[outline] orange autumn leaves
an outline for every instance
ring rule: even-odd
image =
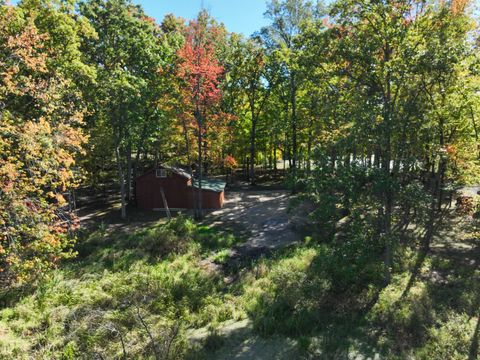
[[[3,90],[0,89],[0,96],[5,96],[6,92],[18,95],[35,92],[41,84],[39,84],[39,80],[33,77],[32,73],[43,73],[47,72],[46,62],[48,54],[45,50],[44,42],[49,37],[45,34],[39,34],[31,19],[30,18],[20,33],[10,33],[8,26],[16,21],[15,11],[13,7],[7,7],[0,24],[0,36],[4,44],[2,47],[6,50],[6,56],[0,58],[0,67],[1,83]],[[22,69],[33,72],[28,74],[22,73]],[[43,88],[46,85],[42,84]]]
[[[70,81],[48,67],[47,60],[56,50],[47,47],[48,34],[41,34],[36,27],[32,18],[22,18],[22,14],[12,7],[4,7],[0,13],[0,283],[8,285],[23,280],[28,280],[54,265],[61,259],[71,255],[71,242],[65,231],[78,225],[74,216],[65,209],[66,201],[63,194],[77,185],[74,171],[76,155],[81,151],[86,139],[81,130],[84,110],[66,99]]]

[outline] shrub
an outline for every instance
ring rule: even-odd
[[[297,335],[310,332],[316,327],[318,318],[316,310],[317,300],[321,300],[321,295],[327,285],[320,286],[321,282],[313,280],[309,275],[308,270],[313,259],[317,254],[317,249],[298,249],[291,254],[284,256],[276,261],[267,261],[267,270],[263,269],[265,265],[259,264],[264,277],[253,280],[251,284],[246,285],[244,296],[245,306],[253,318],[255,330],[264,336],[276,333],[282,333],[290,335]]]
[[[418,359],[423,360],[462,360],[468,358],[476,323],[479,320],[470,317],[466,314],[458,314],[452,313],[447,316],[447,319],[436,326],[433,326],[428,329],[428,340],[425,346],[417,351]]]
[[[197,228],[195,236],[195,241],[204,249],[208,250],[223,249],[227,249],[240,242],[242,239],[239,238],[230,233],[216,230],[207,226],[201,226]]]
[[[182,216],[180,216],[171,220],[165,225],[159,226],[148,232],[141,240],[139,244],[141,248],[153,256],[158,257],[163,257],[170,254],[182,254],[186,252],[191,244],[196,227],[192,220],[189,219]]]
[[[382,291],[377,301],[369,315],[369,320],[378,326],[386,330],[386,333],[390,341],[390,349],[396,351],[402,352],[406,346],[411,346],[408,344],[415,344],[420,345],[426,338],[425,328],[433,323],[434,316],[432,300],[425,284],[419,283],[412,287],[406,296],[402,299],[402,295],[408,281],[408,277],[406,273],[405,276],[395,277],[391,284]]]

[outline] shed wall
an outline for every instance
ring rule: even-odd
[[[163,209],[164,207],[160,189],[163,187],[165,195],[169,208],[182,209],[194,209],[194,200],[198,190],[191,187],[191,180],[171,172],[167,178],[157,178],[154,171],[137,178],[136,184],[136,195],[137,207],[144,210]],[[205,209],[218,209],[222,207],[224,202],[224,192],[217,192],[206,190],[202,190],[202,207]]]
[[[137,205],[140,209],[149,210],[160,208],[164,208],[163,202],[160,189],[163,188],[169,208],[189,208],[193,205],[191,202],[191,198],[188,193],[188,186],[191,180],[185,178],[173,173],[166,178],[157,178],[154,171],[137,179],[136,186],[136,195]]]

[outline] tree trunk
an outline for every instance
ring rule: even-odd
[[[309,132],[307,148],[307,162],[306,166],[307,174],[310,175],[311,171],[311,160],[312,150],[313,136],[313,132],[311,129]],[[311,128],[313,125],[311,121],[310,126]]]
[[[126,213],[126,200],[125,181],[125,177],[123,168],[121,160],[120,148],[118,145],[115,150],[117,165],[119,181],[120,188],[121,202],[121,217],[122,219],[126,219],[127,214]]]
[[[331,168],[332,172],[335,172],[336,166],[337,152],[336,147],[337,146],[333,145],[331,151]]]
[[[136,193],[136,180],[138,176],[139,165],[140,161],[140,155],[141,153],[140,148],[137,148],[137,151],[135,157],[134,163],[132,176],[133,180],[133,184],[132,189],[133,192],[132,199],[135,199]]]
[[[250,163],[249,176],[251,185],[255,185],[255,155],[256,127],[256,119],[252,119],[252,123],[250,141]]]
[[[478,144],[479,144],[479,133],[475,117],[475,113],[474,109],[472,105],[471,104],[469,108],[470,112],[470,116],[472,121],[472,125],[473,125],[476,142]],[[480,145],[478,145],[477,146],[477,158],[480,159]]]
[[[273,135],[274,134],[270,133],[269,145],[267,150],[268,158],[268,169],[271,170],[273,169]]]
[[[144,125],[141,136],[138,142],[133,167],[132,180],[133,178],[133,187],[132,185],[133,194],[132,198],[135,198],[136,190],[136,180],[138,176],[138,173],[141,156],[142,150],[144,153],[144,161],[147,157],[146,152],[147,152],[145,144],[145,140],[147,133],[147,125]]]
[[[184,120],[183,118],[183,129],[185,141],[185,146],[186,150],[187,160],[189,168],[191,168],[192,163],[191,165],[190,150],[190,144],[188,134],[188,129],[185,118]]]
[[[290,90],[291,112],[292,137],[292,142],[293,164],[292,162],[293,177],[296,178],[296,171],[298,159],[297,138],[297,128],[296,105],[296,85],[295,72],[292,72],[290,76],[290,86],[291,86]],[[295,192],[295,185],[293,190]]]
[[[202,137],[203,154],[202,155],[204,164],[201,165],[203,165],[202,170],[202,174],[207,177],[208,175],[209,168],[208,159],[208,142]],[[202,129],[205,131],[202,131],[206,134],[208,130],[207,131],[206,125],[203,121],[202,124]]]
[[[197,121],[198,127],[198,177],[197,206],[197,210],[196,217],[200,220],[203,216],[202,201],[202,175],[203,177],[202,170],[202,160],[203,162],[202,153],[202,146],[203,148],[202,140],[203,136],[202,135],[203,126],[202,125],[202,116],[198,109],[195,113],[195,117]]]
[[[127,146],[126,152],[127,164],[126,185],[126,198],[129,203],[132,199],[132,150],[132,146],[130,141]]]
[[[387,71],[386,82],[386,91],[383,95],[384,109],[383,117],[384,121],[384,132],[383,136],[384,140],[383,158],[382,159],[383,171],[386,183],[384,191],[384,219],[383,223],[384,227],[385,244],[384,265],[385,270],[384,279],[384,284],[387,285],[391,282],[391,272],[393,257],[393,243],[392,228],[393,202],[393,192],[391,178],[390,164],[392,157],[391,135],[392,133],[391,126],[393,111],[391,92],[391,82],[390,73]],[[387,43],[384,50],[384,55],[385,63],[389,64],[391,52],[389,44]]]
[[[277,170],[277,135],[278,134],[274,133],[273,147],[274,159],[273,163],[274,167],[274,171],[276,174]]]

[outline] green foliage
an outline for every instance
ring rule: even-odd
[[[122,340],[129,357],[153,357],[154,347],[164,356],[170,340],[170,359],[182,358],[188,347],[185,338],[185,328],[190,327],[199,327],[241,317],[242,313],[231,296],[222,293],[222,284],[219,278],[200,267],[196,241],[200,241],[203,235],[198,237],[197,228],[190,219],[180,217],[162,225],[158,225],[129,236],[121,233],[107,233],[100,229],[82,241],[90,244],[81,251],[82,262],[74,262],[62,271],[55,271],[49,278],[44,280],[31,296],[26,296],[10,308],[0,311],[0,328],[5,335],[0,342],[0,356],[7,359],[20,359],[29,357],[90,358],[98,354],[109,358],[123,356]],[[108,258],[114,254],[116,266],[110,266]],[[155,339],[155,347],[151,342],[145,326]],[[156,260],[151,262],[146,261],[149,255]],[[150,241],[155,245],[145,248]]]
[[[73,233],[78,224],[67,200],[79,183],[80,171],[75,166],[76,159],[83,150],[86,138],[82,128],[85,108],[82,94],[79,89],[81,81],[67,69],[71,66],[77,66],[76,72],[83,70],[84,80],[94,75],[82,61],[78,41],[81,31],[74,19],[74,15],[62,8],[55,9],[50,1],[36,3],[34,10],[29,0],[16,7],[0,4],[0,211],[0,282],[4,288],[29,281],[33,282],[45,271],[58,265],[59,261],[74,255],[71,249],[74,238]],[[61,31],[69,35],[69,41],[60,43]],[[55,23],[59,28],[51,27]]]
[[[186,252],[191,244],[196,230],[196,226],[192,220],[180,216],[173,219],[164,226],[158,227],[151,230],[144,235],[139,242],[138,246],[147,253],[154,257],[158,257],[160,258],[172,254],[182,254]]]
[[[332,278],[332,281],[338,291],[360,291],[365,287],[372,285],[377,285],[381,284],[382,264],[381,256],[384,244],[375,240],[375,237],[372,236],[371,223],[363,219],[359,219],[357,214],[349,226],[345,236],[345,240],[331,250],[322,265],[326,274]]]
[[[200,226],[197,231],[197,241],[202,248],[206,250],[223,249],[227,249],[245,240],[244,238],[237,236],[232,233],[228,231],[220,231],[207,226]]]
[[[218,330],[221,322],[250,316],[258,335],[281,334],[297,338],[298,351],[305,357],[338,358],[380,354],[386,358],[464,359],[475,355],[475,330],[478,338],[479,275],[473,250],[478,240],[478,204],[465,200],[474,214],[465,233],[450,215],[447,202],[451,189],[478,180],[479,57],[474,22],[466,1],[397,1],[339,0],[330,5],[328,16],[319,2],[300,0],[275,0],[268,3],[266,15],[272,23],[250,40],[229,32],[203,11],[190,25],[170,14],[159,25],[130,0],[23,0],[13,7],[0,0],[0,265],[1,299],[8,305],[0,311],[0,357],[10,359],[45,358],[159,358],[179,359],[188,355],[188,329],[208,327],[210,334],[205,341],[206,355],[227,344]],[[72,214],[73,192],[87,174],[85,184],[106,189],[116,175],[120,188],[123,218],[134,187],[132,181],[143,169],[164,161],[192,163],[194,137],[198,137],[200,168],[216,162],[221,168],[226,154],[231,154],[245,166],[249,157],[251,182],[260,162],[271,168],[281,159],[290,164],[284,184],[312,207],[305,242],[294,249],[276,251],[270,258],[243,262],[241,272],[229,263],[232,247],[243,241],[230,230],[200,226],[184,216],[140,230],[114,231],[104,224],[80,240],[77,260],[73,259],[73,234],[77,224]],[[445,242],[432,250],[433,242]]]
[[[472,341],[472,334],[474,334],[477,319],[472,318],[465,314],[450,314],[447,319],[438,325],[428,329],[428,334],[429,338],[425,346],[416,353],[417,357],[422,360],[427,359],[431,360],[450,359],[455,360],[466,359],[466,355],[471,353]]]
[[[289,256],[282,258],[277,262],[265,263],[260,262],[254,272],[262,274],[256,279],[251,279],[245,290],[245,306],[254,319],[254,327],[261,335],[270,335],[277,332],[281,332],[291,335],[297,335],[311,332],[314,328],[319,315],[312,301],[315,297],[321,302],[323,292],[327,291],[330,285],[325,279],[318,279],[314,282],[308,277],[307,272],[313,258],[317,255],[317,251],[313,249],[299,249]]]
[[[410,290],[407,297],[402,298],[402,294],[408,280],[406,276],[393,279],[393,284],[383,290],[369,315],[370,320],[386,329],[388,336],[384,341],[391,341],[384,346],[389,351],[405,351],[405,348],[411,344],[418,345],[425,341],[425,336],[424,325],[431,324],[435,316],[432,308],[432,304],[425,286],[421,284],[415,287]]]

